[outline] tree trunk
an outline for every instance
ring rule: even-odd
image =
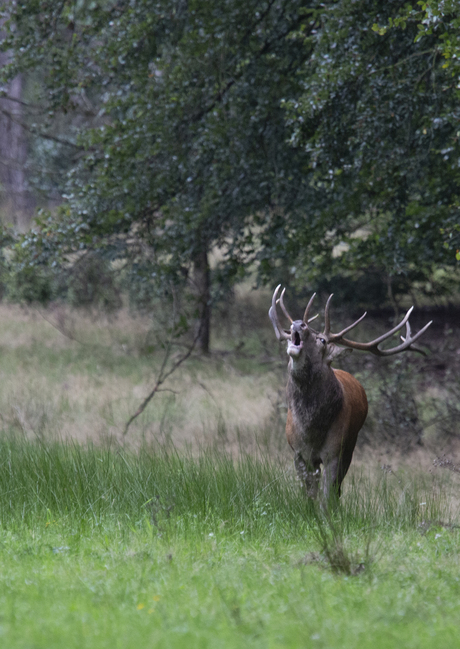
[[[7,97],[0,98],[0,180],[1,184],[0,203],[0,212],[1,220],[5,222],[12,222],[19,230],[24,231],[29,227],[35,207],[35,201],[26,181],[27,143],[27,131],[22,125],[24,117],[23,107],[21,103],[23,84],[22,76],[18,75],[8,85],[6,89]],[[0,58],[0,66],[4,66],[8,59],[8,53],[1,53]]]
[[[203,245],[194,258],[193,265],[193,277],[194,291],[197,297],[199,312],[198,320],[196,324],[197,342],[197,347],[203,354],[208,354],[210,350],[210,333],[211,311],[211,278],[207,247]]]

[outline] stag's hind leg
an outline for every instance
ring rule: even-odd
[[[315,462],[310,459],[307,463],[299,452],[296,452],[294,460],[295,467],[299,478],[303,485],[305,485],[307,496],[311,498],[315,499],[317,496],[321,475],[320,462]]]

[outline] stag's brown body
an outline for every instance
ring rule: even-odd
[[[329,310],[330,297],[326,306],[324,331],[320,333],[309,327],[308,313],[314,297],[309,302],[303,320],[292,321],[283,303],[284,290],[280,298],[281,308],[292,324],[289,331],[281,329],[276,310],[278,286],[274,293],[269,314],[278,339],[287,341],[287,352],[289,356],[287,392],[288,411],[286,427],[287,440],[293,450],[297,472],[310,497],[316,497],[322,478],[322,497],[328,500],[332,494],[340,495],[341,485],[350,465],[359,432],[367,416],[368,406],[365,390],[354,377],[345,371],[332,369],[330,365],[334,359],[349,352],[354,348],[380,355],[390,355],[408,349],[420,351],[412,345],[423,333],[431,322],[412,338],[408,321],[412,308],[399,325],[371,343],[359,343],[347,340],[343,336],[361,321],[364,316],[338,334],[330,333]],[[378,348],[381,342],[401,329],[406,324],[406,336],[398,347],[385,350]]]
[[[327,368],[331,375],[324,381],[319,381],[314,387],[311,383],[295,380],[291,373],[288,380],[287,391],[289,406],[286,425],[286,436],[289,444],[295,453],[295,465],[299,476],[305,484],[309,496],[316,497],[321,473],[320,466],[325,466],[324,495],[328,498],[331,486],[335,486],[339,496],[341,483],[349,468],[359,432],[363,425],[369,410],[365,391],[359,382],[347,372]],[[320,407],[316,411],[316,400],[312,397],[319,387],[325,387],[329,393],[328,399],[323,401]]]

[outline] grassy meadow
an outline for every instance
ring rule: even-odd
[[[372,409],[338,507],[326,515],[303,498],[283,436],[283,381],[285,360],[262,316],[245,322],[242,316],[217,328],[216,352],[206,359],[194,356],[175,373],[123,437],[123,426],[153,386],[162,358],[150,320],[120,312],[116,318],[92,317],[58,307],[40,312],[0,304],[0,412],[3,432],[0,441],[0,643],[10,648],[269,647],[365,648],[455,646],[460,642],[459,469],[455,457],[455,363],[458,340],[444,336],[441,348],[424,359],[396,359],[386,364],[396,376],[391,382],[374,360],[352,355],[354,365],[344,366],[360,377],[368,392]],[[397,377],[405,376],[404,391]]]

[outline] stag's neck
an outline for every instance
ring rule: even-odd
[[[290,357],[288,365],[289,380],[290,378],[298,384],[306,384],[308,385],[326,376],[324,373],[324,369],[331,369],[323,366],[322,363],[313,364],[309,357],[298,359],[294,357]]]
[[[322,438],[327,432],[341,410],[343,403],[343,392],[340,384],[333,371],[329,366],[322,364],[317,367],[311,364],[305,364],[300,368],[294,368],[290,362],[287,390],[288,405],[292,413],[296,426],[302,434],[317,439],[319,444]]]

